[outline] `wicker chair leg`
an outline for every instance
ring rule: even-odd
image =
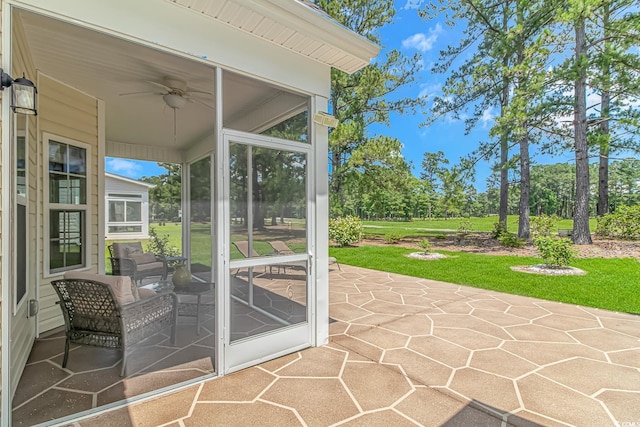
[[[125,376],[126,368],[126,360],[127,354],[125,349],[123,347],[122,354],[122,367],[120,376],[123,377]]]
[[[65,342],[65,349],[62,366],[64,368],[66,368],[68,360],[69,351],[70,341],[69,336],[67,336]]]

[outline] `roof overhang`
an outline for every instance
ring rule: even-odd
[[[167,0],[178,5],[231,26],[235,28],[326,65],[333,67],[348,73],[352,73],[368,65],[372,59],[378,55],[380,47],[340,24],[322,12],[301,0]]]

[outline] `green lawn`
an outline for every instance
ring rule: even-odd
[[[382,237],[391,233],[396,234],[402,237],[417,237],[432,236],[449,233],[457,231],[460,226],[461,222],[467,220],[471,223],[472,231],[479,232],[489,232],[493,230],[494,225],[498,220],[498,216],[489,216],[491,217],[473,218],[435,219],[424,220],[400,221],[363,221],[365,235],[371,237]],[[518,224],[518,216],[514,215],[509,215],[507,221],[508,229],[513,232],[517,232]],[[571,229],[573,226],[573,221],[569,219],[559,221],[556,225],[557,229]],[[596,221],[594,217],[590,221],[590,227],[591,231],[595,231]]]
[[[618,259],[606,259],[594,258],[574,260],[570,265],[588,271],[585,276],[546,276],[515,272],[509,269],[514,265],[531,265],[541,263],[541,259],[531,257],[499,256],[465,253],[447,253],[451,258],[429,261],[407,258],[405,255],[416,250],[391,246],[365,246],[361,247],[331,248],[330,255],[336,257],[340,263],[423,278],[443,281],[485,289],[623,312],[640,314],[640,262],[632,258]]]

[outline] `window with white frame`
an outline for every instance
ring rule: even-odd
[[[140,233],[143,231],[142,204],[143,194],[128,194],[108,193],[108,219],[107,230],[108,234],[125,233]]]
[[[49,272],[53,273],[86,266],[87,220],[88,201],[87,196],[87,181],[88,177],[87,148],[80,143],[76,143],[60,138],[51,137],[48,141],[48,162],[49,166],[48,185],[48,212],[49,216],[48,233],[48,252]]]

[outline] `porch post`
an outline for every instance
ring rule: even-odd
[[[321,126],[310,120],[311,127],[312,143],[314,148],[315,176],[315,233],[313,237],[315,248],[315,307],[315,335],[313,345],[320,346],[328,343],[329,331],[329,287],[328,264],[328,226],[329,204],[328,165],[327,161],[328,149],[328,130],[326,126]],[[312,98],[310,116],[312,118],[317,111],[327,111],[327,98],[317,95]]]

